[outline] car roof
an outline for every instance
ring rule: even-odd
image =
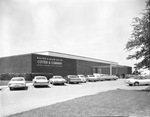
[[[47,77],[45,76],[34,76],[37,77]]]
[[[48,78],[45,76],[36,76],[33,78],[39,78],[43,77],[44,78]]]

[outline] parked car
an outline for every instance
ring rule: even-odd
[[[99,74],[95,73],[93,74],[96,78],[97,76],[98,81],[104,81],[105,79],[104,75],[103,74]]]
[[[43,76],[35,76],[33,80],[32,79],[33,85],[34,87],[39,86],[49,86],[49,80],[47,80],[47,77]]]
[[[82,83],[86,83],[86,77],[85,76],[80,74],[81,75],[77,75],[81,80]]]
[[[98,79],[96,76],[92,75],[87,75],[87,81],[91,82],[89,81],[91,81],[95,82],[99,80]]]
[[[8,86],[10,90],[21,88],[26,89],[27,88],[25,78],[23,77],[14,77],[9,81]]]
[[[63,86],[66,82],[66,80],[61,76],[53,76],[50,80],[49,78],[49,82],[52,84],[63,84]]]
[[[134,77],[138,76],[137,75],[131,74],[126,74],[125,77],[126,79]]]
[[[116,80],[120,78],[119,77],[115,75],[112,75],[112,80]]]
[[[134,85],[133,86],[143,85],[147,85],[150,84],[150,76],[135,76],[133,77],[132,77],[128,79],[125,80],[125,83],[129,84],[130,86]]]
[[[69,83],[81,83],[81,79],[76,75],[67,75],[65,78],[68,84]]]
[[[105,75],[107,74],[103,75],[104,79],[107,80],[118,80],[116,79],[120,78],[115,75]]]

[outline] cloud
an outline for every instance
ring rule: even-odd
[[[0,52],[2,56],[14,54],[26,53],[30,52],[51,50],[52,51],[56,51],[73,54],[115,61],[126,62],[126,55],[123,50],[127,41],[130,37],[131,27],[132,18],[138,15],[138,14],[144,6],[144,1],[138,0],[70,0],[20,0],[0,0],[0,39],[2,40],[0,48],[4,52]],[[124,59],[123,61],[122,56]]]

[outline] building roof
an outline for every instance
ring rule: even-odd
[[[98,59],[87,57],[80,56],[76,55],[67,54],[58,52],[46,51],[42,52],[37,52],[32,54],[36,54],[45,55],[57,57],[67,58],[81,60],[87,61],[98,62],[108,64],[115,65],[119,65],[117,64],[119,63],[110,61]]]
[[[94,68],[111,68],[109,67],[118,68],[122,68],[129,67],[131,66],[119,65],[112,65],[111,63],[111,66],[91,66]]]

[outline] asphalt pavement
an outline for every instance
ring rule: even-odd
[[[91,95],[106,91],[111,90],[119,89],[134,90],[139,90],[147,88],[149,86],[129,86],[125,84],[123,79],[119,79],[115,81],[107,81],[91,82],[76,84],[56,85],[49,85],[49,87],[42,87],[34,88],[31,82],[28,85],[28,89],[26,90],[16,90],[10,91],[8,87],[6,86],[1,88],[3,89],[0,92],[0,117],[1,117],[17,113],[33,109],[40,107],[46,106],[60,102],[61,102],[73,99],[84,96]]]

